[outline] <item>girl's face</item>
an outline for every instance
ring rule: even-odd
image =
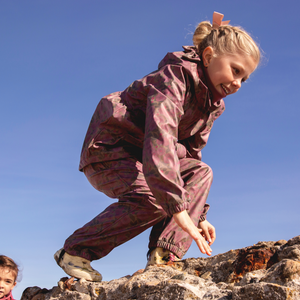
[[[0,299],[9,294],[16,284],[15,279],[15,277],[11,270],[6,268],[1,268],[0,266]]]
[[[225,54],[217,56],[214,56],[214,51],[210,46],[204,49],[202,56],[204,65],[207,69],[207,73],[213,85],[218,92],[223,98],[238,91],[241,86],[242,82],[244,82],[248,79],[250,75],[256,68],[257,64],[252,57],[244,54],[239,53],[233,54]]]

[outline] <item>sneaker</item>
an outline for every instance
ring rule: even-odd
[[[90,265],[90,261],[86,259],[76,256],[69,255],[63,248],[59,250],[54,254],[54,258],[59,266],[69,275],[76,278],[80,279],[82,278],[88,281],[94,281],[98,282],[102,281],[102,277],[100,273],[93,269]]]
[[[146,268],[151,265],[157,264],[161,264],[165,265],[171,262],[180,261],[180,258],[179,258],[173,253],[169,250],[158,247],[154,249],[153,249],[149,255],[148,257],[148,261],[146,267]]]

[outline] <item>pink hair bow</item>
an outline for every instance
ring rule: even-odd
[[[228,21],[222,21],[222,20],[224,16],[223,14],[216,12],[214,12],[213,15],[213,19],[212,24],[214,29],[218,29],[219,27],[220,26],[229,24],[230,20]]]

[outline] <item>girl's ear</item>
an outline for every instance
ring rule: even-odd
[[[205,48],[202,53],[202,57],[203,63],[205,67],[209,67],[208,66],[210,63],[211,59],[213,56],[214,52],[212,47],[209,46]]]

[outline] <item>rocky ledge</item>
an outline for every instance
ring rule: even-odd
[[[288,241],[282,240],[275,242],[260,242],[252,246],[231,251],[208,258],[191,258],[166,265],[155,265],[138,271],[132,275],[107,282],[98,283],[81,280],[77,281],[72,278],[62,278],[55,287],[50,290],[34,287],[27,288],[23,293],[21,300],[51,300],[58,299],[69,300],[73,299],[84,300],[131,300],[135,299],[142,300],[192,299],[237,300],[280,300],[286,299],[293,300],[300,299],[300,236],[296,236]]]

